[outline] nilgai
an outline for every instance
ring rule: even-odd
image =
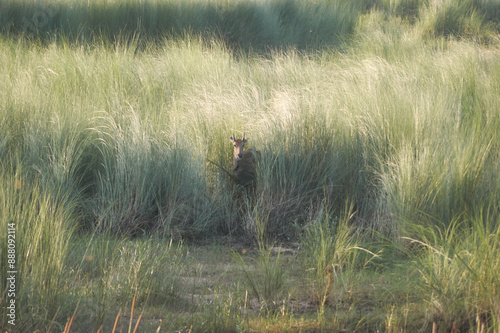
[[[243,186],[251,186],[255,187],[257,178],[256,169],[256,164],[257,160],[260,156],[260,152],[253,149],[244,150],[244,145],[249,140],[245,138],[245,134],[244,133],[242,139],[236,139],[234,134],[229,138],[234,147],[233,160],[233,174],[235,182]]]

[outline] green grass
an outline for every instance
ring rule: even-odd
[[[1,2],[0,11],[0,228],[6,241],[10,222],[16,224],[18,330],[61,330],[77,308],[73,331],[111,329],[118,313],[129,311],[136,296],[136,317],[143,311],[141,326],[146,331],[296,331],[304,330],[429,331],[434,323],[443,333],[455,325],[463,331],[499,331],[498,273],[500,166],[498,162],[500,115],[500,8],[494,0],[316,1],[127,1],[118,3],[96,0],[83,4],[63,0],[51,2]],[[255,191],[246,192],[223,171],[232,169],[232,150],[229,135],[247,136],[249,147],[260,151]],[[8,242],[0,242],[1,279],[7,281]],[[5,319],[8,297],[2,283],[0,315]],[[224,238],[227,247],[206,245]],[[287,250],[276,256],[272,245]],[[1,331],[13,329],[2,321]],[[122,316],[121,328],[131,324]],[[241,255],[230,255],[232,246]]]
[[[496,327],[500,319],[496,291],[500,282],[498,277],[499,261],[494,253],[498,252],[498,241],[499,223],[489,215],[497,207],[490,207],[486,211],[481,210],[472,215],[464,217],[463,221],[455,220],[445,231],[438,227],[418,230],[419,239],[409,239],[420,247],[423,253],[418,259],[417,266],[422,277],[420,289],[429,311],[444,329],[451,329],[453,322],[469,330],[479,330],[483,327]]]
[[[29,182],[24,176],[22,170],[18,169],[1,170],[1,187],[0,196],[2,241],[1,254],[2,280],[6,281],[13,276],[9,271],[14,271],[14,288],[9,288],[9,292],[2,286],[2,300],[14,299],[16,303],[16,313],[17,327],[22,331],[34,326],[43,327],[66,301],[68,289],[65,263],[75,226],[75,222],[71,216],[75,204],[69,203],[64,196],[53,196],[45,192],[37,181]],[[15,262],[11,262],[12,257],[8,257],[7,253],[12,254],[11,248],[15,251]],[[5,305],[2,310],[2,315],[7,323]],[[66,315],[68,309],[62,309],[61,314]],[[14,233],[7,231],[14,228]]]
[[[265,1],[213,1],[201,0],[189,2],[167,0],[140,2],[127,0],[117,3],[102,0],[83,3],[65,0],[57,0],[52,2],[34,3],[30,1],[7,1],[2,5],[1,30],[13,37],[24,36],[35,36],[43,41],[49,40],[61,30],[65,32],[61,38],[71,42],[99,42],[103,39],[114,42],[130,43],[129,36],[142,47],[149,47],[143,40],[160,39],[166,35],[177,37],[190,33],[203,36],[207,39],[220,39],[236,50],[265,52],[272,48],[289,47],[303,49],[315,48],[319,45],[327,45],[340,43],[343,35],[351,34],[355,27],[360,5],[356,3],[338,1],[309,3],[295,0]]]

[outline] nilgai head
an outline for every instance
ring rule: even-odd
[[[242,139],[236,139],[234,134],[233,132],[233,136],[230,137],[230,140],[234,147],[233,157],[235,162],[239,161],[243,156],[244,146],[247,141],[247,139],[245,139],[245,135],[244,133]]]

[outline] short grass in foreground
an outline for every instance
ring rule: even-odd
[[[269,247],[247,247],[230,242],[225,245],[191,245],[158,238],[119,239],[108,235],[85,236],[71,235],[62,266],[61,277],[56,284],[28,289],[29,283],[24,282],[23,291],[44,299],[36,309],[27,306],[32,296],[25,294],[19,298],[19,327],[30,330],[51,328],[56,333],[74,315],[71,324],[72,331],[111,331],[118,317],[117,327],[135,327],[140,314],[139,329],[146,331],[188,332],[285,331],[316,330],[355,331],[429,331],[433,324],[446,332],[454,325],[465,331],[474,331],[483,327],[494,330],[499,321],[498,302],[495,294],[499,286],[497,273],[500,263],[497,256],[489,256],[500,248],[499,224],[488,211],[453,223],[442,235],[437,229],[416,231],[408,244],[369,242],[352,225],[351,212],[348,208],[341,219],[325,213],[320,220],[311,221],[301,242]],[[38,267],[35,261],[25,261],[25,270]],[[468,232],[471,225],[478,233]],[[136,316],[129,316],[131,307]]]

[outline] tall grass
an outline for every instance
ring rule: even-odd
[[[15,317],[16,329],[23,330],[28,330],[32,327],[46,325],[59,312],[63,315],[68,315],[67,309],[59,308],[66,300],[67,285],[65,264],[74,228],[74,205],[63,198],[54,195],[44,190],[38,182],[32,182],[18,169],[11,169],[5,163],[1,172],[0,197],[0,214],[2,237],[3,241],[0,250],[1,257],[0,262],[2,269],[1,276],[3,281],[14,276],[7,271],[15,271],[13,293],[6,291],[2,282],[2,303],[11,300],[15,301]],[[13,266],[8,265],[8,259],[13,259],[6,254],[13,253],[8,249],[16,251],[14,263],[10,262]],[[4,305],[1,314],[6,319],[2,321],[2,325],[6,324],[8,311]],[[14,236],[14,244],[7,240],[9,234]],[[7,229],[15,229],[13,233]]]
[[[419,245],[423,255],[419,257],[418,264],[422,278],[421,290],[428,305],[430,321],[438,322],[438,326],[450,329],[455,324],[459,327],[480,331],[498,328],[498,324],[500,319],[498,299],[496,295],[500,281],[498,277],[499,263],[497,256],[491,254],[498,252],[499,240],[498,233],[499,227],[498,218],[491,214],[498,208],[490,205],[486,210],[481,209],[466,217],[463,222],[456,220],[447,228],[443,230],[438,228],[422,229],[418,232],[418,239],[411,240]]]
[[[103,323],[111,308],[109,302],[119,305],[126,304],[137,294],[140,306],[171,303],[179,290],[177,280],[181,270],[182,246],[158,240],[152,244],[146,241],[133,243],[122,240],[115,240],[108,235],[81,239],[75,233],[78,222],[78,206],[65,194],[64,189],[57,193],[50,193],[42,184],[40,179],[27,177],[19,165],[16,170],[5,163],[1,172],[0,193],[0,218],[3,241],[0,250],[1,277],[5,281],[12,276],[8,271],[15,271],[15,295],[7,292],[2,283],[2,305],[11,299],[15,300],[15,330],[26,331],[55,326],[65,322],[79,306],[78,316],[82,316],[74,327],[90,325],[97,330]],[[8,269],[10,243],[7,238],[10,233],[8,228],[15,228],[15,267]],[[7,330],[12,327],[3,320],[2,327]],[[8,319],[5,305],[2,309],[2,316]]]
[[[96,195],[93,201],[93,208],[98,229],[114,232],[129,233],[145,232],[160,228],[160,232],[170,229],[171,223],[181,228],[185,221],[195,223],[200,214],[207,214],[202,218],[210,218],[210,212],[204,212],[209,203],[209,198],[203,198],[205,183],[202,177],[204,165],[192,163],[189,151],[176,147],[175,137],[171,143],[150,136],[148,127],[144,128],[132,109],[129,119],[123,126],[129,127],[124,130],[112,117],[104,115],[93,120],[100,124],[95,129],[98,133],[99,140],[98,147],[102,154],[102,170],[97,174],[96,185]]]
[[[334,218],[329,211],[328,207],[324,207],[324,213],[316,220],[311,222],[307,228],[303,239],[305,263],[307,261],[306,274],[306,282],[310,287],[309,294],[313,298],[313,302],[318,304],[318,322],[321,327],[328,321],[338,324],[337,318],[327,319],[325,312],[328,303],[334,309],[339,297],[348,291],[356,281],[352,273],[358,269],[362,271],[371,259],[360,257],[360,252],[368,253],[372,258],[378,256],[360,246],[360,236],[355,234],[355,228],[350,223],[353,217],[353,207],[347,204],[338,218]],[[344,327],[337,327],[337,329],[344,329]]]
[[[480,1],[475,1],[467,0],[458,2],[450,1],[430,1],[427,5],[422,7],[421,14],[422,19],[420,23],[425,34],[429,34],[435,36],[450,36],[462,38],[469,38],[480,41],[488,40],[490,32],[496,30],[498,33],[498,4],[488,0]]]
[[[293,0],[273,1],[209,1],[203,0],[188,2],[165,0],[112,2],[106,1],[92,1],[85,4],[74,1],[58,1],[34,3],[27,1],[21,2],[9,1],[3,2],[0,30],[12,36],[35,36],[44,40],[63,31],[65,39],[72,41],[98,41],[102,38],[114,42],[120,41],[120,36],[126,38],[136,36],[137,40],[162,38],[165,34],[176,37],[182,36],[187,32],[203,36],[209,40],[215,38],[222,40],[230,47],[236,50],[250,50],[264,52],[271,48],[290,47],[304,49],[338,44],[342,37],[353,33],[360,7],[357,2],[323,2],[310,3]]]
[[[305,57],[295,53],[274,53],[269,61],[233,60],[231,52],[216,42],[209,45],[195,38],[187,42],[163,41],[162,51],[135,56],[126,45],[115,50],[104,45],[97,52],[82,48],[39,47],[5,41],[2,62],[10,79],[2,82],[3,152],[18,151],[29,174],[40,176],[48,190],[63,187],[82,212],[84,226],[119,232],[142,233],[160,229],[167,234],[179,232],[195,235],[209,230],[236,231],[242,218],[228,176],[208,160],[230,170],[231,154],[228,136],[234,131],[246,132],[251,146],[261,151],[262,158],[258,166],[257,205],[272,222],[270,232],[284,232],[292,219],[298,227],[319,210],[325,191],[329,201],[341,206],[347,196],[353,200],[368,226],[389,233],[396,228],[393,219],[410,220],[417,215],[429,215],[445,222],[476,205],[496,198],[498,190],[498,165],[495,153],[499,147],[497,90],[500,73],[495,49],[479,49],[465,42],[451,42],[437,49],[423,47],[417,36],[395,35],[399,40],[389,42],[383,39],[364,40],[364,25],[352,56]],[[404,45],[400,57],[384,50]],[[376,27],[381,23],[376,20],[366,24]]]

